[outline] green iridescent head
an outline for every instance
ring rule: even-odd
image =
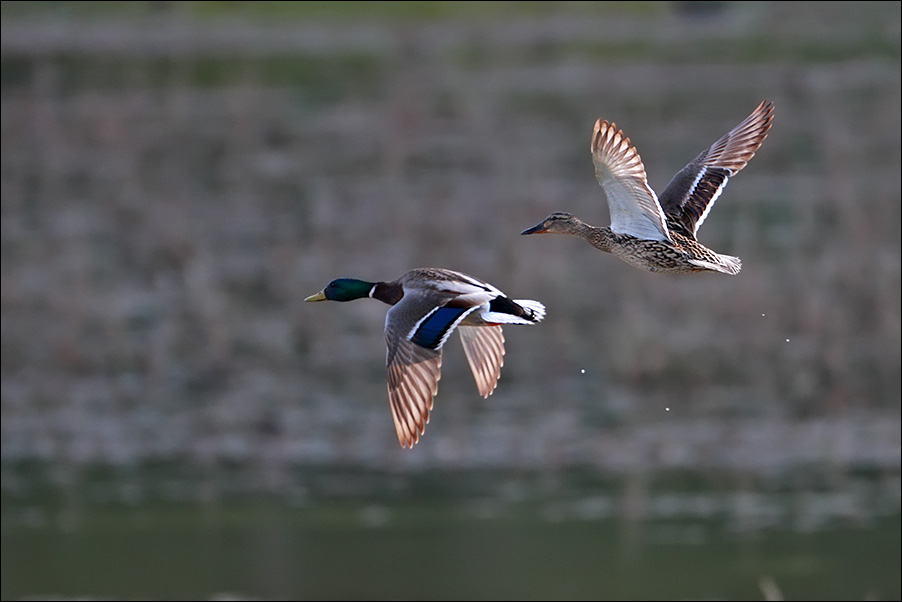
[[[350,301],[370,296],[370,293],[375,285],[374,283],[350,278],[339,278],[331,282],[320,292],[310,296],[304,300],[308,302],[328,301]]]

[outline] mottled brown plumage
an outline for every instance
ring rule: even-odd
[[[558,212],[550,215],[541,223],[522,232],[522,234],[553,233],[568,234],[582,238],[600,250],[612,253],[632,265],[655,272],[685,273],[713,271],[734,275],[741,270],[741,262],[738,258],[714,252],[697,241],[697,232],[730,178],[741,170],[753,156],[766,137],[773,120],[773,104],[765,100],[747,118],[703,152],[676,174],[659,198],[647,183],[645,169],[637,150],[613,123],[598,120],[593,131],[591,149],[597,178],[606,195],[611,216],[611,226],[598,227],[587,224],[569,213]]]

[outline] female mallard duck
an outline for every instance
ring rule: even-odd
[[[659,198],[648,185],[644,166],[636,149],[614,124],[599,119],[595,124],[591,147],[596,176],[607,197],[611,220],[610,227],[595,227],[583,222],[569,213],[553,213],[541,223],[520,234],[557,233],[574,235],[584,239],[600,250],[613,253],[628,263],[655,272],[683,273],[713,271],[734,275],[740,271],[741,261],[735,257],[719,254],[698,243],[696,234],[731,176],[739,172],[753,156],[766,137],[773,118],[773,104],[765,100],[744,120],[676,174]]]
[[[333,280],[320,292],[308,297],[304,301],[349,301],[366,297],[374,298],[393,306],[386,314],[385,333],[387,348],[388,392],[396,429],[402,447],[412,447],[423,433],[431,411],[440,373],[442,347],[455,328],[460,334],[466,356],[481,396],[488,397],[495,389],[503,363],[504,347],[503,324],[535,324],[545,316],[544,304],[533,300],[512,300],[494,286],[470,276],[452,270],[433,268],[413,269],[393,282],[370,282],[346,278]]]

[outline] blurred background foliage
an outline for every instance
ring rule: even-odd
[[[780,525],[793,532],[841,521],[896,520],[883,549],[888,572],[852,571],[875,591],[855,585],[842,596],[899,596],[901,298],[900,4],[896,2],[2,2],[2,120],[2,354],[3,598],[37,593],[25,577],[67,533],[87,531],[95,509],[178,507],[221,525],[207,511],[253,500],[250,523],[267,534],[279,525],[259,503],[291,508],[308,527],[361,516],[365,527],[395,525],[400,516],[504,517],[518,509],[530,517],[506,534],[518,542],[558,521],[610,519],[632,525],[674,516],[716,518],[745,534]],[[700,232],[701,242],[744,261],[740,275],[667,276],[642,272],[571,238],[518,236],[553,210],[567,210],[598,226],[609,219],[588,151],[592,123],[599,117],[615,121],[638,146],[654,188],[661,191],[672,175],[766,98],[777,105],[774,127],[755,158],[729,185]],[[499,389],[487,400],[478,397],[458,342],[450,340],[432,422],[413,451],[398,448],[386,396],[382,304],[306,305],[301,301],[338,275],[387,281],[416,266],[459,269],[492,282],[513,297],[541,299],[549,316],[535,328],[506,328],[507,354]],[[742,597],[770,591],[750,578],[751,589],[640,590],[641,575],[607,590],[592,581],[577,589],[546,587],[481,584],[479,589],[403,589],[392,581],[363,591],[327,579],[319,588],[285,583],[285,572],[269,567],[279,578],[240,580],[233,588],[272,597],[663,597]],[[54,592],[104,595],[97,583],[80,587],[61,576]],[[34,537],[35,524],[49,530],[32,556],[11,552]],[[206,596],[223,585],[211,576],[209,589],[175,587],[168,596]],[[166,590],[131,590],[123,583],[106,594],[166,596]]]

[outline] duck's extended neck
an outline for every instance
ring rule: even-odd
[[[615,242],[616,234],[608,227],[596,227],[585,223],[580,220],[574,219],[567,233],[582,238],[598,249],[607,252],[611,252]]]
[[[374,285],[370,291],[369,296],[390,305],[394,305],[400,301],[404,294],[402,285],[397,281],[391,282],[379,282]]]

